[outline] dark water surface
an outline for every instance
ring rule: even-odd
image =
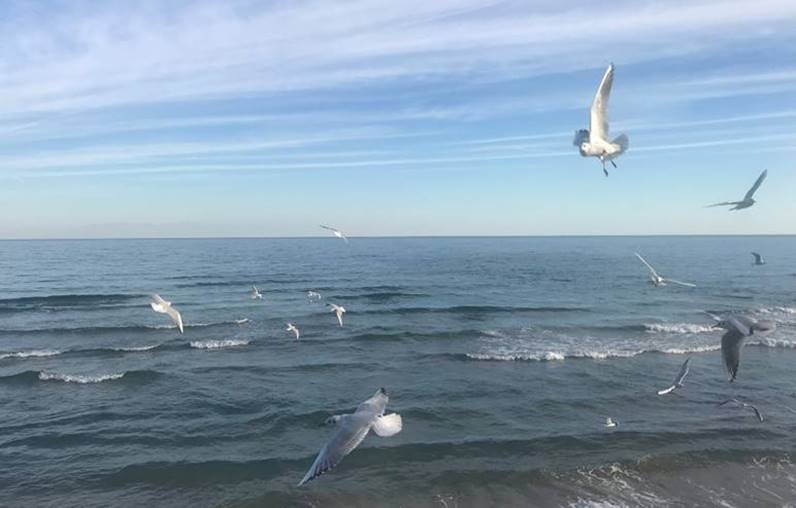
[[[349,245],[334,239],[121,240],[109,241],[0,241],[0,504],[35,506],[654,506],[667,505],[782,506],[796,500],[796,368],[796,237],[660,237],[656,238],[541,238],[353,239]],[[382,385],[391,393],[389,409],[403,414],[404,431],[389,439],[372,435],[335,470],[302,488],[295,487],[332,431],[318,426],[328,415],[350,411]],[[719,353],[720,333],[712,330],[706,312],[745,311],[778,322],[776,333],[751,340],[743,352],[738,382],[728,384]],[[646,271],[632,253],[638,249],[665,275],[699,284],[697,288],[653,288],[645,283]],[[147,305],[151,292],[158,292],[182,311],[187,328],[182,336]],[[688,354],[694,359],[683,391],[659,398],[654,392],[667,386]],[[754,402],[767,418],[761,425],[749,410],[715,407],[730,395]],[[325,306],[330,301],[347,307],[342,329]],[[753,267],[750,249],[762,252],[770,264]],[[303,331],[300,342],[284,329],[289,320]],[[263,301],[248,298],[252,282],[262,288]],[[602,427],[606,415],[621,422],[613,431]],[[310,288],[324,295],[318,303],[306,299]]]

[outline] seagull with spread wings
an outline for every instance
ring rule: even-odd
[[[678,374],[675,378],[672,384],[669,388],[664,389],[657,392],[658,395],[665,395],[673,392],[677,389],[683,386],[685,377],[689,374],[689,366],[691,358],[689,356],[682,365],[680,370]]]
[[[708,207],[727,206],[733,206],[728,210],[732,211],[744,209],[752,206],[757,202],[752,198],[767,176],[767,170],[764,170],[749,190],[741,201],[732,201],[717,203],[708,206]]]
[[[331,231],[334,235],[334,236],[343,240],[347,243],[348,243],[348,238],[339,230],[330,226],[324,225],[320,225],[321,228]]]
[[[695,284],[680,281],[673,279],[667,278],[660,275],[639,253],[635,253],[635,254],[643,264],[647,267],[649,271],[650,283],[656,287],[660,287],[665,286],[669,283],[689,287],[696,287]]]
[[[167,314],[178,328],[181,334],[183,332],[183,323],[180,312],[171,305],[171,302],[166,301],[157,294],[154,294],[150,303],[151,308],[156,312],[159,313]]]

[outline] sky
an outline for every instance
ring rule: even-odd
[[[314,236],[326,234],[317,225],[332,224],[353,236],[435,235],[796,234],[796,4],[793,0],[593,1],[402,0],[301,1],[8,1],[0,4],[0,238]],[[613,61],[616,71],[610,106],[611,134],[627,133],[631,147],[606,179],[596,158],[582,158],[572,143],[574,130],[588,127],[588,108],[606,66]],[[736,213],[704,205],[741,198],[763,169],[770,171],[753,207]]]

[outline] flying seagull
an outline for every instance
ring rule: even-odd
[[[333,232],[334,236],[343,240],[348,244],[348,240],[346,236],[339,230],[335,228],[328,226],[324,225],[320,225],[321,228],[328,230]]]
[[[754,258],[754,265],[763,265],[766,263],[761,254],[760,254],[756,252],[751,252]]]
[[[598,157],[602,164],[602,169],[607,177],[608,172],[605,166],[607,160],[616,168],[614,160],[629,148],[629,139],[625,134],[621,134],[613,140],[609,140],[609,130],[607,110],[614,76],[614,67],[611,63],[606,71],[598,88],[590,109],[590,116],[589,129],[577,130],[572,144],[578,148],[580,153],[583,157],[591,156]]]
[[[156,294],[154,294],[150,303],[151,308],[156,312],[159,313],[167,314],[176,325],[181,333],[183,333],[183,322],[179,311],[172,307],[171,302],[166,301]]]
[[[300,333],[298,328],[292,323],[287,323],[287,326],[286,331],[292,331],[295,335],[297,341],[300,337]]]
[[[634,253],[649,270],[650,272],[650,283],[657,287],[661,287],[671,283],[683,286],[690,287],[697,287],[693,284],[672,279],[666,278],[658,274],[654,268],[638,253]]]
[[[343,325],[342,317],[346,310],[344,307],[336,305],[336,304],[331,303],[328,305],[332,308],[330,310],[335,313],[340,326],[342,327]]]
[[[262,295],[258,289],[254,284],[250,293],[252,299],[262,299]]]
[[[767,176],[767,170],[764,170],[760,175],[754,184],[749,190],[741,201],[735,201],[716,203],[708,206],[708,207],[727,206],[734,206],[728,210],[732,211],[744,209],[753,206],[756,202],[753,198],[753,196]]]
[[[354,450],[364,440],[371,428],[379,437],[390,437],[402,431],[402,420],[400,415],[396,413],[384,415],[388,399],[385,388],[380,388],[373,396],[359,405],[354,413],[333,416],[324,421],[328,425],[335,425],[338,430],[322,449],[308,471],[298,485],[303,485],[337,466],[343,458]]]
[[[754,405],[740,401],[734,398],[731,398],[719,404],[719,407],[726,405],[731,403],[741,407],[747,408],[751,408],[754,412],[759,421],[762,423],[764,419],[762,415],[758,409]]]
[[[606,420],[604,426],[607,428],[613,428],[617,426],[619,422],[615,422],[611,417],[606,417]]]
[[[669,388],[664,389],[657,392],[658,395],[665,395],[671,393],[678,388],[683,387],[683,382],[685,378],[689,372],[689,364],[691,359],[689,356],[682,365],[680,370],[678,374],[675,378],[672,384]]]
[[[746,316],[736,315],[731,315],[724,319],[711,315],[717,322],[713,327],[727,330],[722,337],[721,347],[722,355],[728,374],[730,383],[736,379],[739,366],[741,350],[748,338],[755,334],[762,334],[773,331],[776,327],[774,322],[768,321],[759,321]]]

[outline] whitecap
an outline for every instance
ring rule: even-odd
[[[229,339],[227,340],[217,340],[195,341],[190,342],[190,346],[193,348],[202,349],[217,349],[221,348],[245,346],[252,342],[248,340],[241,340]]]
[[[15,358],[30,358],[49,357],[59,355],[63,352],[55,350],[31,350],[29,351],[25,351],[5,353],[0,353],[0,359]]]
[[[234,322],[236,324],[242,324],[249,323],[251,320],[247,318],[244,318],[240,319],[235,319]]]
[[[652,324],[646,324],[644,325],[648,333],[661,333],[684,334],[693,334],[704,333],[713,331],[712,326],[705,324],[679,323],[672,324],[660,323],[656,323]]]
[[[39,379],[43,381],[52,380],[56,380],[71,383],[85,384],[94,383],[99,383],[105,381],[120,379],[126,374],[126,372],[93,376],[70,375],[41,371],[39,374]]]
[[[122,347],[118,348],[114,348],[114,351],[125,352],[139,352],[148,351],[156,348],[160,346],[160,344],[153,344],[155,345],[138,346]]]

